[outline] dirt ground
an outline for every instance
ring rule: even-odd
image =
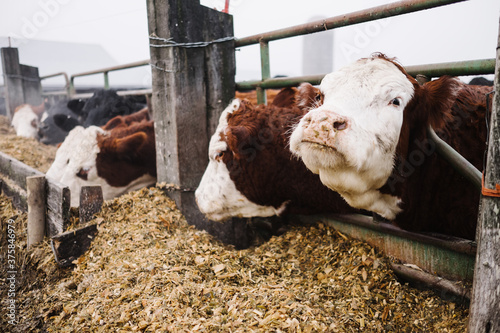
[[[462,305],[443,300],[431,292],[416,289],[398,280],[390,268],[389,258],[366,244],[352,239],[321,223],[305,226],[291,226],[287,232],[268,241],[244,250],[237,250],[219,242],[206,233],[189,226],[183,216],[161,188],[155,187],[136,191],[106,202],[94,221],[99,224],[98,233],[89,250],[69,268],[57,267],[48,239],[27,252],[26,245],[26,214],[14,209],[9,198],[0,195],[0,212],[2,232],[0,240],[1,301],[0,332],[295,332],[466,332],[468,309]],[[41,160],[40,154],[50,158],[44,147],[39,151],[32,141],[16,148],[0,127],[1,150],[11,145],[9,152],[33,161]]]

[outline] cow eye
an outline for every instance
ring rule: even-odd
[[[215,160],[220,161],[221,161],[224,155],[224,151],[219,151],[221,152],[216,153],[214,157]]]
[[[400,98],[394,98],[390,103],[391,105],[400,106],[401,102]]]
[[[88,174],[90,169],[88,168],[81,168],[76,175],[78,177],[84,180],[88,180]]]

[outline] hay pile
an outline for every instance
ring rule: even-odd
[[[0,151],[1,151],[38,170],[45,173],[50,167],[54,160],[57,147],[43,144],[34,139],[30,139],[16,136],[14,128],[10,126],[10,123],[7,117],[0,115]]]
[[[375,332],[405,331],[438,332],[465,332],[468,311],[453,303],[445,302],[430,292],[415,290],[397,281],[386,258],[365,244],[351,239],[322,224],[306,227],[293,227],[289,232],[258,247],[237,251],[216,241],[204,232],[190,227],[171,201],[157,187],[128,194],[107,203],[95,221],[100,222],[99,233],[88,252],[78,260],[70,276],[44,288],[40,295],[43,306],[37,309],[37,315],[42,317],[49,332],[82,331],[143,331],[147,332],[166,331],[191,332],[242,331],[345,332],[363,330]]]

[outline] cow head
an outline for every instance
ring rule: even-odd
[[[324,96],[324,102],[301,119],[290,138],[290,147],[292,152],[301,159],[310,170],[318,174],[324,184],[341,194],[351,206],[376,212],[387,219],[393,219],[401,211],[398,197],[382,193],[378,190],[385,184],[392,172],[396,158],[406,158],[410,136],[417,131],[425,131],[427,124],[438,128],[446,121],[450,107],[456,97],[459,82],[449,77],[444,77],[421,86],[397,63],[381,54],[377,54],[369,58],[362,59],[326,76],[321,83],[320,89]]]
[[[15,130],[17,135],[23,137],[29,138],[33,138],[38,139],[39,116],[43,113],[44,109],[44,103],[38,106],[33,106],[28,104],[24,104],[17,107],[14,112],[11,123]]]
[[[101,185],[103,193],[103,198],[107,200],[132,190],[154,184],[156,175],[155,163],[154,136],[151,140],[151,134],[143,131],[136,131],[122,135],[104,130],[100,127],[92,126],[85,128],[79,126],[72,129],[57,151],[55,159],[46,176],[67,186],[71,189],[71,206],[75,207],[79,206],[81,186]]]
[[[288,143],[287,137],[288,131],[294,122],[299,120],[302,115],[321,98],[318,89],[308,84],[303,84],[297,88],[284,88],[276,95],[271,106],[257,106],[246,100],[235,99],[221,114],[218,126],[210,141],[209,150],[209,163],[195,194],[200,211],[212,220],[222,220],[232,217],[266,217],[281,214],[287,206],[288,199],[281,188],[274,188],[276,175],[282,178],[284,174],[280,168],[292,159],[287,147]],[[289,168],[298,169],[295,164]]]
[[[225,140],[228,128],[228,117],[240,108],[241,99],[235,99],[222,113],[220,117],[218,126],[214,134],[211,138],[209,146],[209,163],[206,170],[195,193],[196,201],[201,212],[206,215],[209,219],[216,221],[222,221],[231,217],[247,217],[260,216],[264,217],[277,215],[280,211],[270,206],[263,206],[253,203],[240,192],[231,178],[229,168],[224,161],[225,154],[231,154],[228,144]]]

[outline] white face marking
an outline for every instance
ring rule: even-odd
[[[229,171],[225,163],[219,158],[219,154],[227,149],[227,143],[220,140],[220,134],[224,132],[228,126],[227,121],[227,116],[234,111],[238,110],[240,106],[240,99],[235,99],[223,112],[220,117],[218,126],[210,141],[209,150],[209,163],[205,172],[195,193],[196,201],[201,212],[206,215],[208,219],[216,221],[224,220],[233,217],[253,217],[257,216],[264,217],[278,215],[284,210],[286,203],[281,207],[277,209],[270,206],[260,206],[248,200],[242,193],[238,191],[234,183],[230,177]]]
[[[66,138],[57,151],[55,159],[49,170],[47,171],[46,176],[69,187],[71,192],[71,207],[78,207],[80,200],[80,191],[82,186],[86,186],[101,185],[104,200],[108,200],[127,192],[151,185],[155,183],[156,179],[149,175],[142,176],[123,187],[113,187],[108,184],[105,179],[98,176],[96,165],[96,157],[100,150],[97,143],[97,134],[101,134],[106,135],[107,132],[96,126],[91,126],[87,128],[78,126],[69,132]],[[86,174],[86,180],[76,175]]]
[[[29,105],[24,105],[15,112],[12,119],[11,123],[15,130],[17,136],[25,137],[30,138],[37,138],[38,134],[38,117]]]
[[[352,207],[375,211],[386,218],[393,219],[400,210],[397,206],[397,198],[381,194],[376,190],[384,185],[392,171],[396,147],[398,142],[403,120],[403,110],[411,99],[414,92],[413,85],[403,73],[391,62],[381,59],[362,59],[354,63],[326,76],[321,83],[321,90],[324,95],[324,102],[322,106],[312,110],[302,118],[292,134],[290,141],[290,148],[295,155],[299,156],[310,170],[320,175],[321,181],[330,188],[340,193]]]

